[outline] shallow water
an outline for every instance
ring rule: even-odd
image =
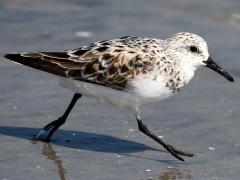
[[[161,2],[157,0],[141,1],[131,1],[123,0],[119,1],[103,0],[92,1],[82,0],[54,0],[50,1],[22,0],[1,0],[0,5],[0,55],[9,52],[36,51],[50,51],[76,48],[94,41],[129,35],[136,35],[160,38],[166,38],[171,34],[181,31],[189,31],[200,35],[207,40],[210,52],[214,59],[233,75],[236,82],[231,84],[217,74],[206,69],[199,70],[189,85],[179,94],[165,101],[145,106],[143,110],[143,119],[150,129],[164,138],[164,140],[177,147],[196,154],[195,158],[185,158],[186,162],[180,162],[167,153],[157,144],[139,132],[133,115],[129,113],[96,101],[90,98],[82,98],[71,114],[68,121],[54,136],[54,141],[50,144],[30,140],[31,136],[47,123],[56,118],[63,112],[73,93],[59,86],[56,78],[48,74],[9,62],[2,57],[0,63],[0,165],[0,180],[51,179],[95,179],[99,180],[112,179],[116,180],[129,179],[169,180],[176,179],[239,179],[240,152],[239,87],[240,66],[239,62],[240,42],[240,3],[236,0],[223,1],[219,0],[193,2],[189,0]]]

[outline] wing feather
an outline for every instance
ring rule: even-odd
[[[9,54],[5,55],[5,57],[11,60],[27,66],[41,70],[56,75],[77,80],[82,81],[93,83],[109,87],[120,90],[123,90],[127,86],[129,81],[134,78],[137,74],[142,73],[142,70],[147,68],[145,66],[149,65],[149,59],[142,54],[135,52],[128,53],[128,51],[124,49],[120,48],[115,48],[107,47],[103,46],[103,47],[92,48],[92,47],[88,49],[84,48],[80,48],[76,50],[71,50],[63,52],[43,52],[31,53]]]

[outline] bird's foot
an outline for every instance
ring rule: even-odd
[[[33,135],[33,138],[31,139],[36,140],[47,142],[50,142],[49,133],[50,135],[51,129],[54,127],[50,128],[49,130],[44,129],[44,128],[37,133],[38,134]]]
[[[41,130],[36,134],[33,136],[33,140],[38,140],[48,142],[50,142],[52,136],[55,131],[65,122],[64,119],[60,118],[48,124]]]
[[[166,150],[167,148],[167,151],[171,153],[173,156],[182,161],[183,161],[185,160],[181,157],[180,156],[180,155],[189,157],[193,157],[195,155],[191,153],[189,153],[175,149],[174,147],[168,144]]]

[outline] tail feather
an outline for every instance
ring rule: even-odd
[[[41,53],[22,53],[20,54],[6,54],[5,57],[6,58],[10,60],[27,66],[37,69],[53,74],[60,76],[66,77],[66,68],[61,66],[57,63],[53,61],[50,61],[44,57]]]

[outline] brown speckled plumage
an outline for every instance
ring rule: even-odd
[[[62,52],[49,52],[27,53],[16,54],[13,60],[20,63],[57,75],[83,81],[99,84],[121,90],[127,87],[131,79],[134,79],[136,75],[142,74],[151,71],[156,63],[159,65],[165,62],[167,58],[159,56],[159,51],[161,51],[162,40],[153,39],[137,37],[127,37],[129,36],[118,39],[101,41],[73,50]]]

